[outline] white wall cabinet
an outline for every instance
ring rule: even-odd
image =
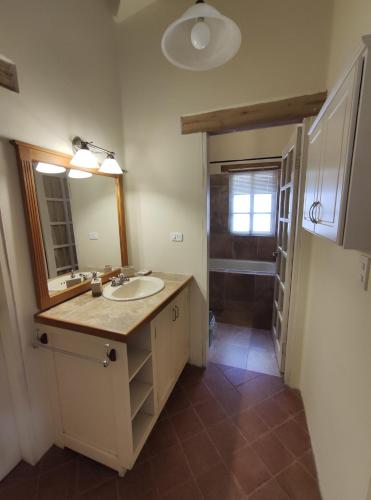
[[[306,185],[304,198],[303,227],[316,234],[349,248],[367,251],[371,251],[371,236],[363,223],[371,217],[371,171],[369,167],[371,151],[371,141],[365,138],[371,134],[371,97],[370,93],[371,79],[371,64],[368,47],[363,47],[346,73],[330,95],[310,130],[307,159]],[[364,37],[365,45],[371,44],[371,37]]]
[[[151,321],[133,332],[123,343],[46,325],[37,325],[38,335],[46,343],[36,342],[43,354],[47,369],[50,396],[56,428],[56,444],[62,447],[68,447],[122,473],[133,466],[189,357],[189,293],[186,287]]]

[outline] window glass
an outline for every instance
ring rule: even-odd
[[[276,212],[279,169],[273,170],[264,170],[233,174],[230,177],[230,212],[229,216],[230,224],[230,231],[234,234],[271,236],[275,234],[276,228]]]

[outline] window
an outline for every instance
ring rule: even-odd
[[[232,174],[230,178],[230,232],[235,234],[250,235],[274,236],[276,228],[276,214],[278,182],[279,169],[274,170],[260,170],[236,174]]]

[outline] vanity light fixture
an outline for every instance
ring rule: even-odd
[[[91,172],[87,172],[82,170],[70,169],[68,175],[69,178],[80,179],[88,178],[92,176],[93,175]]]
[[[73,157],[70,163],[72,166],[84,168],[94,169],[98,169],[99,165],[96,159],[93,154],[89,149],[90,143],[80,140],[80,144]],[[74,140],[75,141],[76,137]]]
[[[39,173],[48,174],[57,174],[65,172],[66,170],[64,167],[52,164],[42,162],[38,162],[36,169]]]
[[[110,174],[123,174],[123,171],[114,157],[114,153],[109,153],[99,169],[99,172]]]
[[[223,15],[216,9],[202,0],[197,0],[195,5],[191,7],[178,19],[167,28],[162,39],[162,50],[166,58],[173,64],[179,68],[196,71],[203,71],[215,68],[224,64],[235,56],[241,46],[241,32],[237,24],[231,19]]]
[[[73,149],[75,153],[70,163],[73,166],[84,168],[95,169],[99,168],[99,172],[103,173],[120,175],[127,171],[122,169],[121,168],[115,158],[115,152],[106,149],[96,145],[92,142],[83,141],[80,137],[75,137],[72,142]],[[96,159],[92,153],[104,153],[108,155],[100,167]],[[81,174],[79,178],[82,178]],[[93,149],[93,152],[90,150]]]

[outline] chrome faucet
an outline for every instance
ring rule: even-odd
[[[113,277],[111,281],[111,286],[113,287],[117,287],[122,285],[126,282],[130,282],[130,278],[124,276],[124,274],[120,273],[117,277]]]

